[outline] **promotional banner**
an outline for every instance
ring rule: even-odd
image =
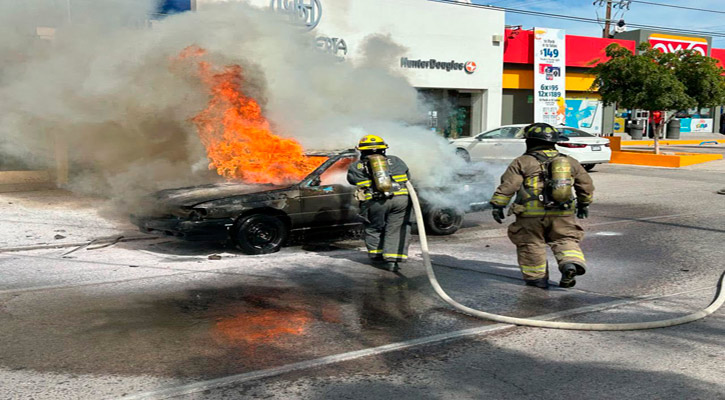
[[[690,132],[707,133],[713,133],[713,119],[709,118],[692,118],[690,125]]]
[[[602,115],[603,107],[601,101],[595,98],[567,98],[565,101],[566,106],[565,121],[566,126],[577,128],[589,133],[596,135],[601,135]]]
[[[560,29],[534,28],[534,122],[542,122],[554,125],[563,125],[566,119],[565,60],[565,31]]]
[[[680,133],[713,133],[713,119],[709,118],[704,119],[702,118],[680,118]]]

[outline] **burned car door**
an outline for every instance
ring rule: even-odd
[[[337,160],[316,178],[300,186],[300,219],[304,221],[306,225],[313,227],[327,226],[345,224],[356,222],[356,218],[359,211],[354,195],[355,188],[347,182],[347,171],[350,164],[355,160],[355,156],[346,156]]]

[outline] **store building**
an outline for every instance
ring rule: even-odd
[[[670,53],[681,50],[694,50],[702,55],[717,58],[721,66],[725,50],[712,48],[712,38],[707,36],[677,35],[642,29],[615,34],[615,38],[635,41],[636,45],[646,42],[654,48],[666,53]],[[687,110],[681,110],[684,118],[680,118],[680,130],[682,134],[695,133],[707,133],[718,132],[720,117],[722,107],[711,108],[707,107],[700,107]]]
[[[344,58],[353,64],[359,55],[359,45],[368,36],[374,34],[389,35],[395,43],[405,48],[405,53],[391,62],[391,69],[407,78],[411,85],[417,88],[428,107],[426,118],[431,129],[450,137],[469,136],[500,125],[502,92],[504,12],[500,10],[422,0],[367,0],[363,1],[343,0],[249,0],[252,5],[269,8],[275,12],[288,14],[315,34],[318,47]],[[218,0],[187,0],[192,9],[201,10]],[[183,9],[186,5],[175,3]]]
[[[565,35],[565,64],[566,68],[565,81],[566,125],[576,127],[594,134],[611,133],[614,129],[614,110],[610,107],[603,107],[598,94],[590,89],[595,78],[588,71],[598,63],[606,61],[605,48],[613,42],[632,50],[636,47],[634,41]],[[506,29],[505,34],[502,110],[502,124],[531,123],[534,119],[534,30]]]
[[[637,30],[618,34],[612,39],[567,35],[565,39],[566,54],[565,59],[566,73],[565,88],[566,125],[573,126],[597,135],[625,135],[625,128],[629,110],[616,110],[612,107],[604,107],[597,92],[591,89],[594,78],[589,71],[595,65],[608,59],[605,54],[606,47],[613,42],[633,51],[639,43],[648,42],[655,48],[668,53],[682,49],[693,49],[718,60],[721,66],[725,67],[725,49],[712,48],[710,37],[701,37],[674,35],[645,30]],[[501,124],[528,123],[534,120],[534,85],[535,67],[534,30],[506,29],[505,35],[502,108]],[[712,109],[708,108],[681,110],[688,117],[680,119],[682,134],[710,133],[719,131],[723,106]]]

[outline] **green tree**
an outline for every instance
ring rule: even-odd
[[[646,110],[652,112],[658,110],[681,110],[694,107],[711,107],[725,103],[725,70],[718,66],[715,59],[703,56],[693,50],[685,50],[666,54],[654,49],[647,43],[642,43],[636,48],[640,51],[634,54],[629,50],[616,44],[609,45],[605,50],[609,60],[594,67],[592,71],[595,77],[592,89],[599,92],[605,105],[617,103],[619,107]],[[655,153],[659,155],[659,143],[658,139],[660,132],[655,132]],[[674,112],[659,128],[660,130],[674,116]]]

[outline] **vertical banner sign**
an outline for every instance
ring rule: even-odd
[[[560,29],[534,28],[534,122],[542,122],[554,125],[563,125],[566,119],[565,60],[565,31]]]

